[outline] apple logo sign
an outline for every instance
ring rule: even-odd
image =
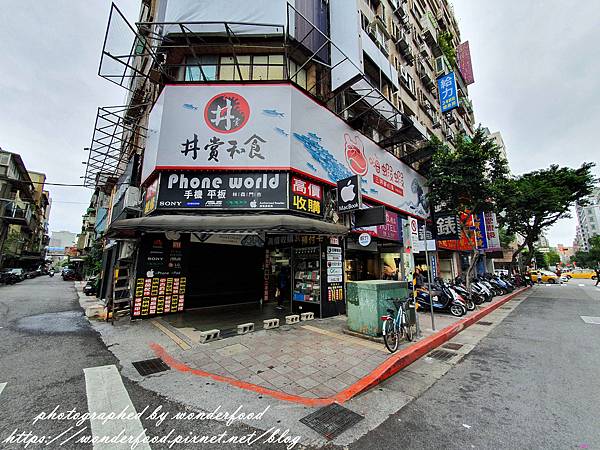
[[[252,208],[256,208],[257,207],[257,203],[256,200],[253,199],[250,203],[250,207]]]
[[[355,190],[355,186],[352,182],[352,180],[348,180],[347,185],[342,188],[340,193],[341,197],[344,202],[350,202],[354,200],[356,196]]]
[[[149,278],[153,278],[154,276],[154,272],[153,270],[149,270],[148,272],[147,270],[146,277]]]
[[[361,200],[360,197],[360,178],[357,174],[351,177],[337,181],[337,206],[338,212],[350,212],[360,209]]]

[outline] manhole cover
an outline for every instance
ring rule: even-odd
[[[444,345],[443,346],[443,347],[451,350],[459,350],[461,347],[462,349],[463,344],[455,343],[448,343]]]
[[[131,362],[140,375],[144,376],[162,372],[169,370],[171,369],[161,358],[155,358],[157,359],[152,359],[135,362]]]
[[[441,361],[446,361],[450,359],[457,354],[455,353],[443,350],[435,350],[428,354],[427,356],[434,359]]]
[[[588,324],[595,324],[600,325],[600,317],[584,316],[580,316],[583,321]]]
[[[477,322],[477,324],[487,326],[489,326],[493,324],[493,322],[485,321],[481,321]]]
[[[357,423],[364,419],[364,417],[336,403],[333,403],[316,411],[301,419],[300,421],[330,441]]]

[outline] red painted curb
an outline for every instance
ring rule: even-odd
[[[464,318],[432,335],[392,355],[369,374],[336,395],[328,398],[309,398],[273,390],[254,384],[192,368],[184,363],[175,359],[159,344],[151,343],[150,346],[154,353],[173,369],[182,372],[186,372],[198,376],[210,378],[218,382],[226,383],[236,387],[272,397],[281,400],[311,407],[323,406],[333,403],[343,403],[383,381],[409,365],[430,351],[439,346],[519,294],[530,288],[526,287],[519,290],[492,304],[468,317]]]
[[[462,319],[456,323],[449,326],[415,344],[408,347],[393,355],[381,364],[369,374],[348,388],[334,396],[336,402],[342,403],[380,383],[455,336],[462,331],[527,289],[527,287],[510,294],[504,298],[493,303],[468,317]]]

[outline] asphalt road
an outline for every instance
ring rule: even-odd
[[[57,412],[66,412],[73,409],[81,413],[88,413],[88,398],[83,369],[118,364],[114,357],[104,345],[95,331],[91,329],[76,300],[77,296],[72,282],[63,282],[59,275],[52,278],[43,276],[11,286],[0,286],[0,449],[37,448],[85,449],[92,448],[91,444],[74,443],[79,437],[92,434],[89,419],[78,425],[72,420],[34,420],[41,412],[50,413],[58,406]],[[164,437],[174,430],[170,436],[217,436],[225,431],[230,436],[243,437],[256,431],[246,426],[206,420],[184,421],[171,419],[177,412],[188,411],[184,407],[145,390],[135,383],[121,379],[137,413],[148,407],[147,413],[140,418],[148,437]],[[247,444],[229,445],[179,443],[170,448],[180,449],[197,448],[248,448]],[[159,425],[148,417],[157,407],[161,407],[161,413],[169,413],[168,418]],[[65,433],[50,445],[34,442],[35,437],[47,436],[46,441]],[[287,448],[283,445],[263,444],[259,440],[253,448]],[[31,441],[29,445],[9,439],[25,432],[25,439]],[[169,443],[151,444],[152,449],[169,448]],[[131,448],[127,446],[108,445],[110,449]],[[71,440],[61,444],[81,429],[85,429]]]
[[[350,447],[357,449],[380,449],[398,448],[421,449],[600,449],[600,344],[600,325],[586,324],[580,316],[600,317],[600,291],[591,280],[571,280],[566,286],[537,286],[532,289],[530,296],[485,338],[458,364],[424,394]]]

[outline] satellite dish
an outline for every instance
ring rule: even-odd
[[[175,241],[180,239],[181,235],[181,233],[176,231],[166,231],[165,233],[165,237],[170,240]]]

